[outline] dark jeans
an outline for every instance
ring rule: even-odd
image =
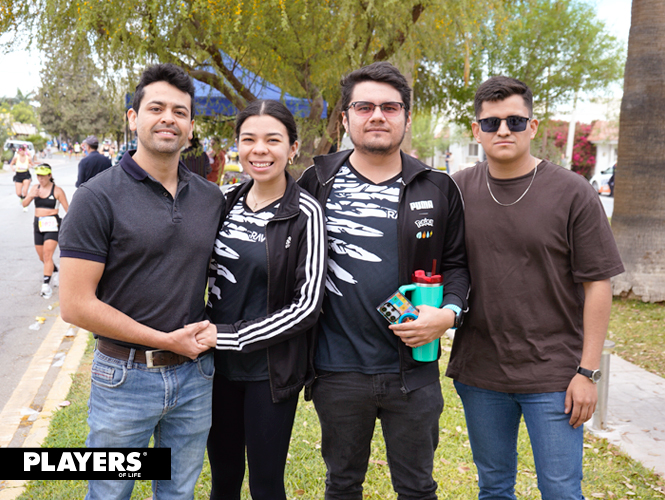
[[[478,388],[455,381],[454,385],[463,402],[470,442],[479,477],[479,500],[517,500],[514,489],[517,473],[517,444],[520,421],[523,415],[529,433],[537,475],[538,484],[543,500],[584,500],[581,489],[583,458],[583,425],[575,429],[569,424],[570,416],[564,413],[566,392],[540,393],[504,393]]]
[[[283,476],[298,399],[297,395],[284,402],[272,403],[269,381],[245,382],[230,381],[220,374],[214,376],[213,391],[212,425],[208,439],[208,451],[212,480],[211,499],[239,500],[245,469],[245,446],[247,453],[247,462],[249,470],[249,486],[253,500],[286,500]]]
[[[434,452],[438,444],[439,420],[443,407],[443,400],[439,381],[406,394],[402,392],[399,374],[387,374],[369,375],[350,372],[327,373],[318,377],[313,386],[312,397],[321,425],[322,439],[321,450],[327,469],[325,499],[361,500],[364,481],[370,455],[370,447],[377,416],[381,421],[393,486],[400,500],[421,499],[436,499],[437,485],[432,476]]]

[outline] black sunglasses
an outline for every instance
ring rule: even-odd
[[[491,117],[478,120],[479,123],[483,132],[494,132],[498,131],[501,125],[501,122],[505,120],[508,128],[512,132],[520,132],[526,130],[527,124],[530,120],[529,118],[518,116],[510,116],[506,118]]]

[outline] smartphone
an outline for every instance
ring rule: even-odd
[[[380,314],[386,318],[391,324],[400,323],[407,321],[412,321],[416,319],[418,315],[418,310],[401,292],[397,291],[390,296],[380,304],[377,308]]]

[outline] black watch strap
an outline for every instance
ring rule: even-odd
[[[595,370],[592,370],[586,369],[578,365],[577,372],[578,373],[588,378],[595,384],[600,380],[601,376],[601,372],[599,369]]]
[[[460,307],[454,304],[448,304],[442,307],[445,308],[452,310],[455,314],[455,322],[453,328],[456,329],[460,327],[463,321],[464,312],[463,311]]]

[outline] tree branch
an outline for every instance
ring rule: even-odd
[[[186,68],[191,76],[196,79],[209,85],[218,90],[238,109],[243,109],[246,105],[246,104],[231,87],[226,84],[222,78],[215,74],[204,70],[196,69],[188,66]]]
[[[396,31],[392,41],[387,48],[384,46],[374,55],[373,60],[374,62],[386,60],[395,54],[396,50],[404,44],[408,36],[408,29],[404,31],[400,29]],[[424,3],[417,3],[411,10],[411,17],[412,21],[411,26],[415,25],[425,9]]]

